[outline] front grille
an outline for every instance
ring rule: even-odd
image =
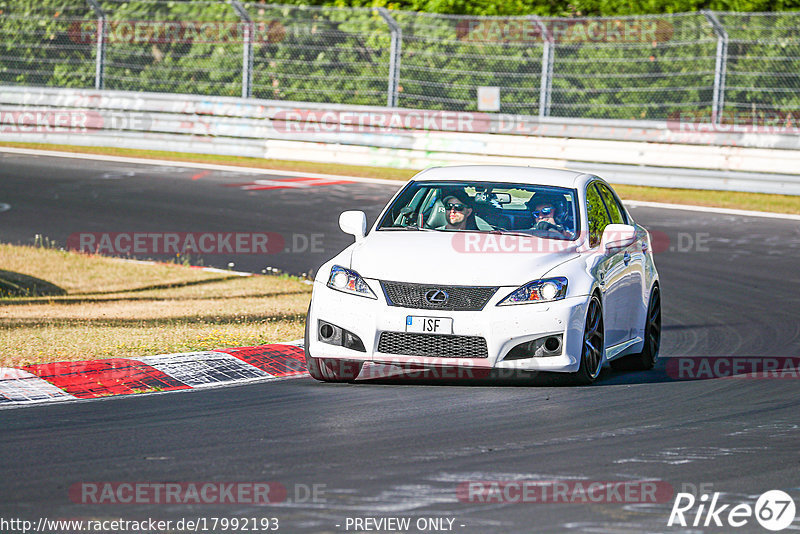
[[[488,353],[486,341],[483,337],[471,336],[427,334],[396,332],[382,332],[379,341],[378,352],[414,356],[452,358],[488,358]]]
[[[388,302],[392,306],[421,309],[428,309],[458,311],[478,311],[482,309],[498,288],[494,287],[468,286],[448,286],[429,284],[416,284],[386,281],[380,281]],[[448,296],[447,301],[441,304],[434,304],[427,301],[425,297],[426,293],[437,290],[444,291]]]

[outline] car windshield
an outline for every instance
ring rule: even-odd
[[[412,230],[494,232],[530,235],[546,238],[574,240],[578,234],[577,196],[574,190],[548,186],[494,182],[412,182],[396,197],[381,219],[378,230]]]

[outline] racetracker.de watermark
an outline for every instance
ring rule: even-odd
[[[216,21],[123,20],[125,21],[106,21],[102,26],[105,42],[111,45],[120,44],[241,44],[247,40],[257,43],[277,43],[283,41],[290,31],[294,36],[300,33],[310,34],[311,30],[302,25],[287,27],[278,20],[252,22],[254,23]],[[71,41],[80,44],[96,44],[101,28],[96,20],[75,21],[69,26],[68,34]]]
[[[546,239],[531,235],[522,235],[513,233],[457,232],[452,236],[451,245],[454,250],[461,253],[472,254],[478,253],[483,254],[513,254],[594,253],[598,249],[586,245],[585,241],[588,237],[585,232],[575,236],[575,240],[563,239]],[[658,230],[650,230],[650,251],[654,253],[671,252],[710,252],[710,234],[706,232],[679,232],[673,236]],[[603,234],[606,243],[619,242],[627,237],[627,232],[610,232]],[[575,246],[582,242],[582,246]]]
[[[672,357],[667,359],[666,368],[667,375],[671,378],[677,380],[699,380],[723,378],[738,379],[800,379],[800,357],[782,357],[728,356],[726,357]]]
[[[800,110],[752,109],[728,109],[715,116],[709,111],[681,111],[670,114],[667,121],[668,129],[675,132],[686,133],[728,133],[733,134],[744,133],[800,135]]]
[[[171,255],[190,254],[216,255],[221,254],[265,254],[288,253],[324,253],[323,234],[289,234],[285,235],[275,232],[81,232],[71,234],[67,240],[67,249],[92,254],[120,255],[143,254],[167,254]]]
[[[276,481],[258,482],[231,481],[227,482],[197,481],[185,482],[103,481],[101,482],[80,482],[72,484],[68,490],[68,497],[73,503],[95,505],[140,504],[170,505],[193,504],[205,505],[220,504],[234,504],[263,505],[288,502],[297,503],[326,503],[326,484],[316,484],[295,483],[288,486]]]
[[[287,491],[285,486],[277,482],[79,482],[70,486],[68,493],[72,502],[82,504],[268,504],[286,501]]]
[[[456,491],[459,501],[469,503],[547,504],[596,503],[661,503],[670,502],[674,494],[673,488],[669,483],[661,481],[603,481],[581,480],[552,480],[546,481],[536,480],[520,481],[465,481],[458,484]]]
[[[401,110],[382,111],[384,110],[346,111],[318,109],[293,109],[289,110],[278,110],[271,119],[272,128],[278,133],[395,133],[404,131],[421,130],[472,132],[489,132],[497,128],[497,119],[485,113],[445,111]]]
[[[456,25],[456,37],[462,41],[482,43],[542,43],[546,41],[563,44],[596,43],[655,43],[670,41],[674,34],[673,24],[667,19],[650,18],[642,19],[612,19],[578,18],[547,20],[501,18],[499,19],[470,19],[459,21]]]
[[[148,130],[152,124],[152,118],[150,114],[142,112],[118,112],[106,110],[102,112],[89,110],[69,109],[39,109],[0,109],[0,133],[89,133],[100,130]]]

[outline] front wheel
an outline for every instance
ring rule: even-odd
[[[310,313],[310,304],[309,306],[306,321],[304,337],[304,353],[307,370],[311,376],[317,380],[327,382],[349,382],[355,380],[362,368],[364,362],[351,361],[326,358],[317,358],[310,356],[308,349],[309,343],[309,335],[310,327],[308,317]]]
[[[661,329],[661,311],[660,292],[658,286],[655,286],[652,291],[648,306],[644,336],[644,344],[642,352],[636,354],[632,354],[611,362],[611,365],[614,370],[649,370],[653,368],[658,358],[658,354],[660,349]]]
[[[604,329],[602,307],[599,299],[596,295],[592,295],[588,305],[582,347],[580,366],[577,372],[572,375],[573,382],[578,385],[589,385],[595,382],[600,373],[604,354]]]

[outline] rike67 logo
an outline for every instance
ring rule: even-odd
[[[710,499],[708,494],[703,494],[698,500],[692,493],[677,493],[668,522],[668,526],[719,527],[729,527],[738,528],[752,524],[753,517],[764,528],[771,531],[780,531],[789,527],[795,519],[796,510],[794,500],[786,493],[780,490],[770,490],[759,496],[754,506],[745,503],[741,503],[731,507],[731,504],[718,504],[720,492],[714,492]]]

